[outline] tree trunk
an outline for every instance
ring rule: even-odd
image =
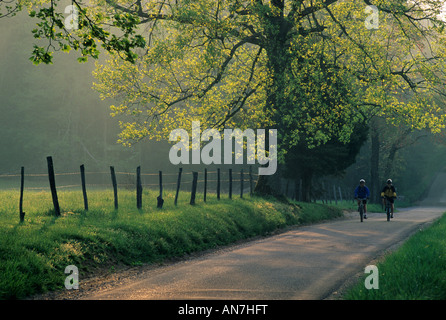
[[[278,9],[279,14],[272,16],[263,16],[267,35],[266,51],[268,58],[268,68],[272,74],[271,81],[268,90],[268,94],[265,109],[273,112],[272,120],[275,124],[274,127],[266,127],[266,133],[271,129],[277,129],[279,138],[281,128],[280,123],[281,119],[280,110],[283,106],[284,102],[281,97],[283,97],[283,91],[285,88],[283,76],[286,70],[289,66],[289,55],[287,51],[289,46],[288,39],[288,34],[291,29],[292,25],[285,20],[283,15],[284,5],[284,0],[272,0],[271,5]],[[278,163],[276,174],[269,176],[260,176],[256,184],[254,191],[258,194],[264,195],[283,196],[281,189],[281,167]],[[266,145],[268,145],[269,135],[266,134]],[[277,144],[280,145],[280,140]]]
[[[410,135],[411,131],[410,129],[406,129],[398,135],[397,139],[393,142],[389,151],[386,164],[384,171],[384,179],[388,179],[392,173],[393,168],[394,160],[398,151],[403,148],[408,146],[414,143],[418,140],[419,137],[411,142],[407,142],[408,136]],[[407,141],[404,143],[405,139]]]
[[[387,161],[384,172],[384,178],[386,179],[390,178],[390,175],[392,171],[393,166],[393,162],[395,158],[396,154],[399,149],[399,147],[397,147],[397,143],[393,143],[391,147],[389,153],[387,160]]]
[[[272,195],[278,197],[282,195],[281,188],[280,178],[281,176],[281,166],[278,164],[276,173],[273,175],[260,175],[255,186],[254,191],[256,194],[261,195]]]
[[[374,118],[371,122],[371,166],[370,173],[371,179],[370,184],[371,198],[372,202],[379,203],[380,191],[379,165],[380,149],[380,144],[378,123],[378,119]]]

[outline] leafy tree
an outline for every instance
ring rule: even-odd
[[[371,128],[370,151],[368,158],[361,160],[367,162],[370,173],[369,186],[372,192],[371,201],[380,202],[380,190],[383,184],[387,179],[399,174],[403,169],[405,161],[398,155],[405,149],[418,143],[420,139],[431,136],[429,130],[418,130],[414,131],[407,126],[393,126],[388,124],[384,118],[375,117],[371,122]]]
[[[318,146],[334,139],[348,143],[356,120],[362,117],[385,116],[393,125],[406,125],[413,129],[429,128],[436,133],[444,127],[443,111],[434,101],[434,94],[442,93],[443,75],[435,72],[443,69],[444,57],[441,45],[426,52],[422,45],[435,39],[442,39],[442,22],[435,18],[433,3],[420,15],[419,7],[392,3],[383,5],[380,10],[389,14],[381,18],[384,27],[376,31],[367,30],[361,23],[366,19],[361,13],[364,3],[360,1],[323,1],[299,4],[292,1],[217,2],[213,3],[195,1],[190,4],[179,2],[162,10],[165,14],[153,19],[150,31],[151,45],[137,64],[124,63],[119,59],[112,59],[107,66],[99,66],[97,76],[100,81],[96,88],[105,96],[122,99],[122,105],[113,107],[115,114],[131,115],[129,122],[122,122],[122,141],[128,143],[146,137],[161,138],[174,128],[181,126],[188,127],[191,120],[199,118],[205,125],[213,127],[244,126],[279,127],[280,155],[283,162],[286,153],[303,139],[300,133],[304,130],[307,147]],[[308,81],[308,74],[325,78],[326,82]],[[335,117],[344,117],[351,119],[340,126]],[[337,101],[323,96],[341,96],[345,101]],[[315,57],[320,61],[318,70],[314,68]],[[432,22],[431,26],[425,26],[426,21]],[[340,89],[336,82],[345,84]],[[229,11],[222,10],[225,4]]]
[[[98,44],[113,54],[106,65],[98,65],[96,89],[104,96],[119,99],[121,104],[112,107],[114,114],[126,116],[122,122],[121,142],[128,144],[144,138],[165,138],[174,127],[190,127],[191,120],[200,120],[205,127],[250,127],[279,128],[280,158],[284,162],[287,152],[300,143],[305,143],[310,149],[336,140],[346,144],[350,141],[358,121],[376,116],[385,117],[390,124],[407,126],[412,130],[425,128],[438,133],[445,125],[444,109],[434,99],[444,96],[444,66],[445,54],[444,21],[438,17],[444,1],[361,1],[321,0],[305,1],[281,0],[261,1],[219,0],[215,1],[193,0],[158,1],[96,0],[88,6],[78,1],[73,1],[79,10],[79,29],[74,32],[65,29],[62,14],[56,12],[58,1],[52,0],[38,10],[30,10],[30,14],[41,21],[33,33],[50,41],[48,48],[35,47],[33,62],[51,62],[50,49],[58,44],[63,51],[73,48],[83,53],[81,60],[99,55]],[[364,10],[366,5],[375,5],[379,10],[380,28],[370,31],[363,25],[369,15]],[[305,72],[313,74],[312,86],[306,82]],[[343,116],[351,121],[335,121]],[[320,84],[320,90],[315,90],[315,84]],[[259,184],[268,183],[265,177]]]
[[[304,143],[299,143],[295,146],[291,148],[287,154],[285,164],[288,179],[295,179],[295,182],[302,180],[302,201],[311,201],[312,188],[315,177],[332,176],[338,176],[344,174],[345,170],[354,163],[361,147],[367,139],[368,131],[368,127],[364,124],[358,123],[354,129],[351,137],[348,143],[343,143],[338,140],[333,140],[315,147],[310,148]]]
[[[296,181],[301,180],[303,189],[302,195],[304,201],[310,201],[310,196],[312,192],[313,178],[328,175],[339,175],[349,166],[353,163],[360,148],[367,139],[368,131],[367,118],[355,111],[355,107],[360,99],[351,90],[354,83],[354,78],[344,72],[337,72],[330,66],[331,60],[320,51],[301,63],[293,64],[290,75],[287,76],[288,87],[287,94],[280,100],[289,107],[281,109],[282,125],[282,147],[286,146],[287,153],[283,153],[283,175]],[[267,193],[273,193],[268,184],[264,184],[265,190],[256,191]]]
[[[335,138],[347,143],[357,119],[384,116],[394,125],[406,125],[412,129],[429,128],[436,133],[444,127],[443,111],[434,100],[434,94],[442,94],[443,69],[444,53],[441,48],[443,22],[435,18],[435,5],[427,2],[419,5],[426,9],[421,16],[419,6],[400,5],[396,3],[382,4],[380,10],[388,14],[381,18],[382,28],[373,32],[364,27],[364,1],[323,1],[299,4],[292,1],[207,3],[196,1],[186,7],[182,1],[163,9],[164,15],[153,19],[150,31],[151,43],[146,55],[135,64],[123,63],[120,59],[112,58],[107,66],[100,66],[96,75],[100,82],[95,86],[105,97],[122,98],[122,105],[113,107],[116,115],[123,114],[130,115],[130,121],[122,123],[122,142],[129,142],[146,137],[161,138],[176,126],[188,127],[191,120],[198,118],[208,126],[247,126],[280,127],[281,157],[302,139],[300,132],[305,131],[308,147],[321,145]],[[325,78],[325,83],[308,82],[307,74]],[[327,93],[344,97],[341,103],[322,97]],[[340,127],[334,117],[345,117],[351,120]],[[440,40],[438,47],[426,46],[434,39]],[[315,57],[320,61],[318,69],[313,68]],[[344,90],[338,87],[335,82],[344,83]],[[221,9],[226,4],[229,12]]]

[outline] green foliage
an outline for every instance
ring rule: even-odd
[[[446,214],[441,219],[437,220],[433,225],[426,229],[420,231],[409,239],[404,245],[395,252],[385,257],[383,261],[377,264],[379,272],[379,289],[375,290],[367,290],[364,286],[364,279],[348,291],[343,298],[349,300],[442,300],[446,299],[446,243],[444,235],[446,231]]]
[[[343,143],[335,139],[318,146],[310,148],[304,143],[299,143],[290,149],[284,159],[286,171],[286,175],[291,178],[308,177],[314,176],[318,177],[342,174],[348,167],[354,163],[361,147],[367,139],[368,129],[365,125],[357,125],[352,134],[348,143]],[[311,179],[307,182],[311,184]]]
[[[208,126],[289,127],[298,122],[295,132],[307,129],[313,145],[323,144],[333,138],[344,142],[348,141],[352,130],[346,126],[338,127],[332,116],[324,120],[329,130],[320,130],[318,126],[323,118],[330,114],[326,109],[330,100],[334,115],[348,118],[378,115],[385,116],[393,125],[406,125],[412,129],[428,129],[438,133],[445,125],[444,111],[435,99],[443,90],[444,79],[438,70],[444,70],[444,21],[437,17],[444,2],[420,1],[413,5],[405,1],[376,2],[380,13],[380,28],[371,32],[363,25],[367,17],[363,1],[280,1],[263,3],[258,1],[175,1],[166,5],[155,1],[141,2],[95,0],[88,7],[77,1],[72,1],[78,12],[78,30],[68,30],[57,0],[25,1],[30,16],[39,20],[33,32],[34,37],[48,39],[48,47],[35,46],[31,59],[35,64],[52,62],[52,49],[66,51],[73,49],[81,52],[80,62],[87,61],[88,57],[98,58],[99,46],[115,54],[110,62],[111,68],[101,67],[97,75],[99,82],[96,87],[106,97],[119,97],[122,102],[119,107],[113,107],[114,113],[134,116],[135,121],[122,122],[122,143],[128,143],[146,137],[165,137],[172,127],[188,126],[179,119],[198,120]],[[312,121],[298,116],[299,121],[282,116],[283,111],[291,109],[306,111],[305,101],[309,101],[314,112],[309,113]],[[294,143],[300,138],[293,133],[283,138]],[[311,67],[318,58],[321,62],[319,69]],[[308,73],[313,77],[308,83],[305,78]],[[144,49],[143,54],[138,57],[137,49]],[[323,79],[326,85],[316,86]],[[286,144],[279,152],[288,150]],[[123,79],[130,83],[122,86]]]
[[[255,197],[244,199],[223,199],[219,201],[209,195],[206,203],[198,203],[194,206],[189,205],[189,195],[181,192],[177,207],[173,205],[174,192],[167,192],[163,195],[166,201],[163,209],[156,209],[156,192],[144,191],[142,211],[136,210],[134,192],[120,191],[120,207],[118,211],[114,210],[112,190],[89,192],[90,211],[86,212],[82,209],[82,196],[80,192],[70,191],[59,193],[59,199],[63,212],[60,218],[55,218],[51,213],[51,197],[50,192],[26,193],[24,206],[26,210],[25,223],[19,223],[16,191],[0,191],[0,201],[2,205],[0,209],[0,298],[23,298],[32,294],[62,288],[66,276],[63,271],[67,265],[75,264],[79,269],[81,285],[82,279],[99,268],[123,265],[136,265],[160,262],[167,258],[178,257],[194,252],[232,243],[237,240],[271,233],[277,229],[293,225],[338,217],[342,215],[341,211],[327,206],[279,202],[273,199]]]
[[[322,52],[304,60],[299,56],[301,47],[306,43],[295,43],[295,60],[289,73],[281,76],[287,77],[285,81],[289,84],[283,94],[276,97],[284,105],[277,112],[282,118],[282,125],[279,130],[280,134],[281,145],[286,151],[282,152],[285,169],[284,176],[294,179],[303,178],[304,189],[310,188],[314,176],[338,175],[353,163],[361,147],[367,139],[368,129],[366,119],[354,111],[358,100],[353,91],[354,81],[349,74],[342,72],[335,72],[329,67],[333,62]],[[299,108],[293,107],[297,105],[301,106]]]
[[[298,145],[306,150],[326,144],[328,149],[356,146],[354,130],[378,115],[392,125],[410,130],[427,130],[437,134],[446,128],[446,117],[444,108],[446,47],[445,22],[438,15],[445,2],[425,0],[414,3],[407,1],[374,1],[379,10],[380,28],[370,31],[364,25],[367,15],[364,1],[236,1],[232,0],[206,1],[114,1],[94,0],[88,8],[74,0],[79,13],[79,30],[67,30],[58,3],[54,0],[28,4],[30,15],[39,21],[33,32],[35,37],[49,40],[49,47],[35,46],[31,60],[35,63],[52,63],[52,49],[65,51],[78,50],[82,55],[77,61],[84,62],[90,57],[97,58],[101,47],[111,54],[105,64],[97,64],[95,89],[105,98],[113,98],[112,116],[120,116],[120,142],[129,145],[144,138],[166,139],[172,130],[180,127],[189,128],[192,121],[199,120],[204,127],[279,128],[279,160],[286,162],[286,154]],[[341,165],[333,171],[339,171],[346,167]]]
[[[364,1],[350,1],[310,1],[300,4],[295,1],[262,2],[216,1],[179,1],[166,8],[151,2],[143,12],[133,11],[135,15],[147,20],[144,25],[150,30],[147,51],[132,64],[123,62],[117,57],[111,57],[107,64],[98,66],[95,88],[106,98],[118,99],[119,105],[112,105],[113,116],[122,116],[120,143],[129,144],[144,138],[165,139],[173,128],[188,128],[192,120],[199,120],[206,127],[279,127],[279,154],[280,160],[298,142],[311,148],[332,141],[349,142],[356,125],[378,115],[385,117],[391,125],[406,126],[412,130],[427,129],[437,133],[445,127],[444,109],[434,99],[445,90],[443,75],[434,71],[444,68],[444,37],[441,27],[444,23],[435,16],[439,5],[428,1],[412,6],[403,5],[397,1],[377,3],[381,13],[379,30],[370,31],[363,25],[367,15],[364,11]],[[424,42],[427,38],[431,42],[428,51]],[[433,24],[428,26],[422,23],[425,18]],[[419,4],[424,10],[415,9]]]
[[[22,10],[22,6],[23,6],[22,2],[18,1],[18,2],[9,1],[5,1],[1,0],[0,3],[0,18],[8,17],[12,17]]]
[[[46,5],[40,6],[37,10],[29,9],[29,17],[38,19],[37,27],[31,31],[36,39],[48,39],[48,45],[46,48],[38,45],[34,45],[33,55],[29,58],[33,63],[37,65],[41,63],[52,64],[53,52],[60,50],[67,52],[73,49],[81,52],[82,56],[77,59],[80,62],[87,62],[89,57],[97,59],[100,53],[98,45],[109,52],[116,52],[125,60],[133,63],[138,56],[134,51],[136,48],[144,48],[146,44],[144,38],[140,35],[135,34],[140,20],[137,16],[124,12],[116,13],[110,16],[99,12],[95,8],[90,9],[75,1],[72,2],[76,9],[76,26],[70,29],[66,24],[67,18],[64,14],[58,11],[59,1],[51,1]],[[105,25],[113,25],[122,35],[118,36],[107,31]],[[29,8],[34,7],[31,1]]]

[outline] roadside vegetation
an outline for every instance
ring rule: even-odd
[[[30,295],[63,288],[66,275],[64,271],[66,266],[74,265],[79,268],[80,278],[93,274],[98,268],[114,270],[117,265],[139,265],[161,262],[166,259],[183,256],[195,252],[233,243],[238,240],[271,233],[280,228],[330,219],[342,216],[342,211],[325,205],[290,202],[279,202],[273,198],[257,197],[235,198],[231,200],[223,197],[219,202],[211,193],[206,203],[200,202],[193,206],[189,205],[189,195],[181,192],[177,207],[173,205],[174,192],[164,192],[165,206],[161,209],[156,208],[156,192],[145,190],[142,210],[136,209],[136,201],[134,191],[119,191],[119,210],[114,209],[112,191],[93,191],[89,193],[90,210],[86,213],[82,207],[82,194],[77,191],[66,191],[58,194],[63,214],[58,218],[54,217],[50,192],[35,192],[27,193],[24,204],[26,211],[24,224],[19,222],[17,191],[0,191],[0,299],[21,299]]]
[[[446,300],[446,213],[440,219],[435,222],[429,227],[416,233],[396,251],[385,257],[382,262],[377,264],[379,275],[379,289],[373,289],[367,290],[364,285],[366,275],[342,297],[347,300]]]
[[[358,210],[358,206],[356,201],[350,200],[341,200],[343,201],[331,202],[327,204],[330,206],[343,210],[355,212]],[[381,204],[372,203],[368,203],[367,206],[367,211],[370,212],[384,212],[384,209],[383,209]],[[320,201],[318,201],[318,203],[323,203]]]

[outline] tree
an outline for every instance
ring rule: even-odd
[[[346,169],[355,162],[356,156],[367,138],[368,133],[368,129],[366,125],[358,124],[354,130],[351,138],[348,143],[343,143],[338,140],[332,140],[319,146],[310,148],[303,143],[299,143],[288,152],[286,158],[286,170],[288,179],[295,179],[296,182],[302,180],[302,201],[311,201],[312,188],[315,177],[334,176],[343,174]]]
[[[79,9],[79,29],[76,33],[65,29],[63,15],[56,12],[58,1],[48,1],[49,8],[41,8],[38,12],[31,9],[31,14],[43,21],[32,33],[79,50],[80,43],[71,41],[76,34],[96,49],[81,51],[86,56],[98,57],[94,40],[103,41],[103,46],[113,52],[125,51],[125,46],[111,45],[105,36],[115,39],[119,39],[110,32],[103,31],[106,27],[118,29],[125,35],[119,38],[143,46],[147,43],[137,31],[145,27],[148,42],[147,54],[157,54],[168,47],[172,52],[168,67],[177,67],[173,60],[182,62],[198,53],[189,47],[194,46],[201,49],[198,59],[212,59],[213,62],[201,60],[206,71],[214,71],[214,75],[198,82],[202,87],[194,93],[183,94],[180,101],[171,101],[172,105],[197,96],[203,98],[214,86],[223,84],[223,78],[235,71],[230,66],[248,52],[251,64],[245,62],[245,68],[253,67],[253,77],[259,73],[257,66],[267,67],[269,84],[267,89],[285,90],[287,83],[281,83],[280,75],[289,67],[297,53],[304,59],[322,47],[317,45],[316,39],[332,43],[332,49],[337,49],[334,67],[342,68],[368,84],[362,92],[369,96],[365,100],[373,106],[370,96],[377,93],[371,87],[381,80],[390,88],[402,84],[397,81],[402,80],[412,89],[431,84],[437,75],[430,75],[431,79],[424,79],[436,64],[443,63],[442,46],[428,59],[411,48],[416,45],[420,46],[422,41],[442,40],[444,22],[437,17],[443,1],[391,2],[322,0],[318,1],[234,1],[165,1],[161,2],[121,1],[94,1],[90,7],[78,1],[72,1]],[[377,4],[379,11],[390,15],[382,18],[381,25],[387,26],[371,34],[363,25],[367,17],[363,6]],[[305,46],[305,50],[293,51],[293,44],[309,42],[317,47]],[[163,61],[152,56],[152,60],[146,61],[154,67]],[[265,103],[270,109],[276,94],[272,91],[268,95],[271,104]],[[260,90],[250,89],[243,96],[259,94]],[[405,45],[400,48],[396,46],[390,50],[390,43]],[[139,47],[130,45],[126,48],[130,50]],[[235,116],[237,111],[226,116]],[[410,57],[402,58],[408,52]],[[168,34],[172,39],[165,39]]]
[[[296,1],[291,0],[251,1],[228,0],[206,1],[202,0],[150,1],[93,1],[90,7],[73,0],[79,11],[79,30],[70,33],[64,26],[61,15],[55,12],[57,1],[51,0],[48,7],[30,13],[42,21],[33,34],[49,39],[51,47],[57,42],[62,50],[80,49],[84,57],[98,57],[99,51],[96,42],[113,54],[107,64],[98,66],[96,88],[103,96],[120,99],[121,104],[112,107],[114,114],[128,116],[122,123],[121,142],[129,144],[144,138],[163,138],[175,127],[190,127],[191,120],[199,120],[206,127],[246,127],[279,128],[279,151],[282,162],[289,150],[299,143],[302,130],[307,131],[306,138],[312,140],[311,146],[317,146],[336,139],[344,143],[349,143],[355,122],[339,127],[332,117],[325,118],[330,101],[321,96],[326,87],[315,90],[305,90],[305,79],[300,73],[310,69],[316,55],[327,73],[348,84],[347,97],[356,97],[334,106],[339,117],[370,118],[375,115],[383,116],[393,125],[407,125],[411,130],[427,128],[438,133],[445,124],[444,110],[434,101],[434,96],[444,96],[444,66],[445,52],[444,23],[438,16],[444,1],[352,1],[330,0]],[[364,11],[366,5],[375,5],[380,13],[380,28],[372,31],[363,26],[369,14]],[[36,63],[50,61],[49,50],[36,47],[34,54]],[[309,101],[316,101],[307,107],[301,99],[303,91]],[[333,86],[329,95],[347,94]],[[106,30],[107,25],[120,31],[120,37]],[[290,130],[296,123],[294,114],[299,115],[299,130]],[[327,122],[327,130],[319,130],[323,122]],[[265,177],[259,183],[269,183]]]
[[[420,130],[414,131],[410,128],[406,126],[394,126],[387,124],[386,119],[376,117],[371,122],[371,131],[370,176],[370,188],[372,191],[372,200],[376,202],[380,202],[380,190],[384,181],[400,171],[398,155],[402,150],[416,144],[421,139],[429,136],[428,130]]]
[[[110,13],[102,0],[94,1],[92,6],[76,0],[71,0],[71,6],[70,15],[66,15],[67,7],[58,7],[64,1],[58,0],[0,0],[0,18],[10,17],[14,16],[24,8],[26,8],[31,18],[37,18],[38,22],[32,32],[36,39],[47,39],[47,46],[42,46],[35,44],[30,60],[37,65],[41,63],[52,64],[54,50],[68,52],[72,49],[81,52],[82,56],[78,58],[78,62],[86,62],[90,56],[96,60],[100,54],[99,47],[118,54],[127,61],[134,61],[137,56],[134,52],[134,48],[144,48],[145,42],[142,36],[136,33],[135,28],[140,23],[140,19],[126,12],[116,12]],[[112,32],[107,30],[112,27]]]
[[[318,51],[304,62],[293,64],[290,73],[287,77],[288,87],[286,95],[279,99],[289,107],[281,109],[281,125],[282,145],[287,151],[283,156],[283,175],[296,181],[302,181],[303,201],[310,201],[313,187],[313,178],[329,175],[338,175],[355,161],[355,158],[361,147],[367,139],[368,131],[367,118],[354,110],[359,101],[353,90],[354,78],[347,74],[331,68],[332,62],[329,56],[325,56],[324,52],[331,52],[327,45],[325,49]],[[260,190],[270,194],[273,190]]]
[[[310,147],[326,143],[333,138],[348,143],[355,123],[338,127],[331,116],[364,117],[385,116],[392,125],[406,125],[413,129],[429,128],[436,133],[444,127],[444,111],[434,102],[434,94],[443,94],[444,51],[440,50],[443,37],[443,22],[434,17],[438,7],[428,2],[415,4],[392,2],[378,9],[389,14],[382,18],[383,28],[376,31],[366,30],[360,22],[364,22],[363,1],[319,1],[310,3],[291,1],[252,2],[226,1],[209,2],[179,2],[157,8],[162,15],[138,13],[150,21],[150,44],[146,54],[134,65],[112,58],[107,66],[100,66],[96,75],[99,81],[96,87],[105,97],[122,98],[122,105],[112,107],[116,115],[122,114],[131,115],[129,122],[122,122],[122,142],[130,143],[146,137],[161,138],[176,127],[189,127],[192,119],[199,119],[208,127],[239,126],[278,127],[282,162],[286,153],[301,140],[299,132],[307,131],[306,139],[311,139]],[[348,85],[348,89],[328,88],[328,82],[318,90],[305,90],[306,86],[311,87],[303,74],[323,74],[322,66],[329,75]],[[345,97],[357,96],[345,103],[333,104],[320,93],[327,90]],[[319,70],[312,68],[315,55],[321,61]],[[425,46],[433,39],[439,40],[439,47]],[[334,113],[326,112],[330,106],[339,109]],[[305,101],[314,101],[313,105],[307,107]],[[328,130],[319,130],[323,122]],[[267,183],[267,178],[263,176],[260,182]],[[355,13],[360,13],[356,19],[351,16]]]

